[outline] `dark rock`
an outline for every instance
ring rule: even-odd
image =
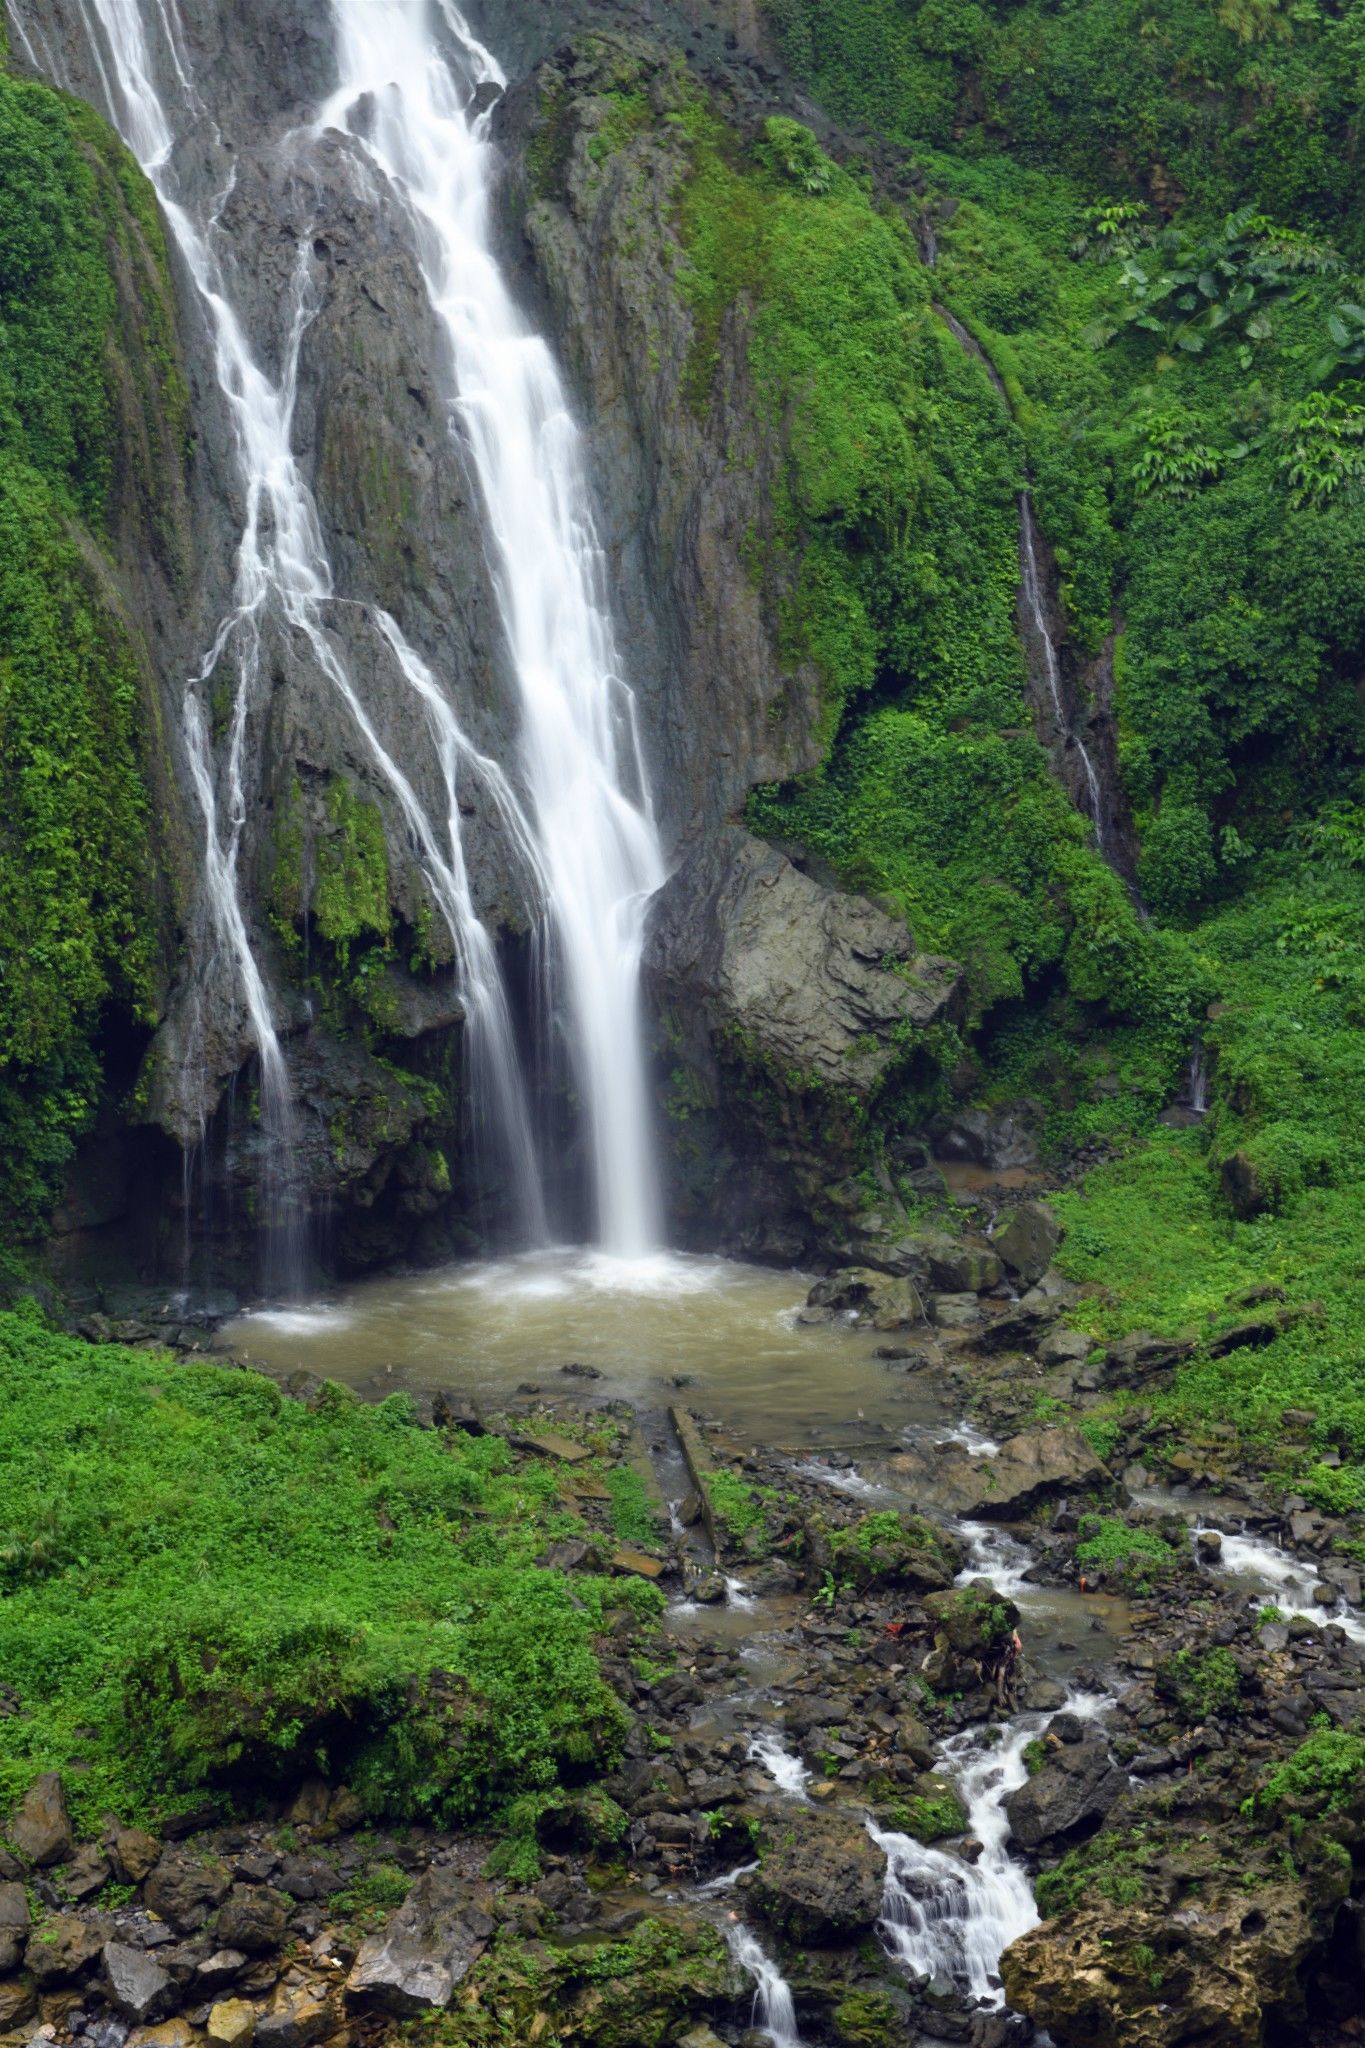
[[[72,1854],[73,1838],[61,1776],[53,1771],[40,1775],[32,1784],[10,1822],[9,1837],[16,1848],[35,1866],[41,1868],[65,1861]]]
[[[1137,1331],[1120,1338],[1108,1347],[1104,1365],[1104,1376],[1106,1383],[1122,1387],[1146,1380],[1154,1375],[1171,1369],[1194,1352],[1194,1339],[1170,1339],[1157,1337],[1146,1331]]]
[[[1076,1840],[1095,1830],[1124,1791],[1124,1774],[1111,1762],[1106,1745],[1100,1739],[1061,1747],[1038,1774],[1005,1798],[1005,1808],[1015,1841],[1026,1850]]]
[[[1038,1348],[1038,1357],[1041,1364],[1049,1366],[1083,1363],[1096,1348],[1095,1340],[1086,1333],[1064,1327],[1058,1327],[1051,1330],[1042,1340]]]
[[[62,1880],[63,1888],[70,1898],[81,1901],[100,1890],[112,1875],[112,1865],[92,1843],[80,1846],[75,1856],[63,1871]]]
[[[37,2012],[37,1995],[33,1980],[28,1975],[0,1981],[0,2034],[21,2026]]]
[[[295,1856],[285,1856],[278,1873],[277,1880],[280,1889],[297,1899],[327,1898],[342,1888],[343,1880],[333,1865],[319,1857]]]
[[[852,1939],[871,1928],[879,1915],[886,1867],[857,1815],[822,1809],[802,1818],[800,1827],[784,1831],[764,1855],[750,1893],[758,1910],[791,1941],[816,1944]]]
[[[172,1979],[146,1952],[119,1941],[107,1941],[103,1949],[104,1975],[108,1999],[115,2010],[134,2023],[143,2024],[166,2008],[172,1998]]]
[[[220,1859],[181,1849],[165,1849],[146,1881],[144,1896],[148,1907],[182,1935],[195,1932],[226,1896],[232,1882],[228,1868]]]
[[[216,1915],[215,1930],[220,1944],[226,1948],[242,1950],[247,1956],[271,1954],[282,1945],[287,1927],[290,1902],[283,1894],[264,1886],[239,1884],[233,1884]]]
[[[15,1969],[22,1957],[31,1924],[28,1901],[24,1886],[19,1881],[0,1882],[0,1977]]]
[[[42,1989],[78,1978],[98,1956],[107,1936],[107,1926],[69,1913],[58,1913],[45,1918],[30,1932],[25,1953],[26,1967]]]

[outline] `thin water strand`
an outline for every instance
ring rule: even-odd
[[[1048,621],[1038,557],[1037,535],[1030,493],[1026,490],[1019,494],[1022,595],[1034,636],[1042,652],[1044,676],[1058,732],[1075,744],[1085,778],[1088,806],[1101,855],[1106,851],[1102,791],[1096,766],[1081,736],[1072,729],[1067,716],[1061,689],[1060,662]]]
[[[439,9],[456,57],[448,64],[433,38],[425,0],[334,0],[341,84],[318,118],[350,134],[413,211],[426,290],[451,342],[456,392],[451,423],[466,439],[484,502],[490,563],[520,698],[522,763],[552,928],[552,987],[562,972],[566,1032],[591,1147],[599,1242],[624,1256],[640,1256],[657,1244],[659,1225],[639,1009],[639,982],[647,906],[665,874],[636,734],[633,699],[623,679],[605,596],[603,560],[591,513],[580,440],[551,352],[520,318],[492,251],[489,207],[496,162],[484,119],[470,111],[474,87],[506,81],[449,0]]]

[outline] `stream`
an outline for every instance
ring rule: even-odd
[[[949,1406],[939,1374],[898,1370],[868,1329],[800,1320],[810,1276],[671,1254],[631,1262],[578,1251],[555,1251],[350,1286],[328,1303],[243,1316],[220,1332],[219,1343],[282,1376],[304,1368],[341,1380],[365,1394],[454,1392],[495,1409],[527,1401],[628,1403],[650,1454],[685,1574],[663,1620],[682,1657],[722,1649],[736,1675],[708,1692],[691,1725],[739,1741],[755,1794],[785,1808],[798,1828],[817,1800],[843,1799],[886,1861],[878,1935],[887,1954],[925,1994],[1003,2018],[1000,1954],[1039,1920],[1028,1869],[1013,1848],[1005,1800],[1028,1780],[1028,1749],[1060,1712],[1092,1725],[1108,1710],[1115,1656],[1131,1622],[1124,1599],[1031,1580],[1034,1555],[1019,1534],[984,1521],[938,1516],[966,1553],[958,1584],[983,1580],[1020,1610],[1020,1637],[1051,1704],[951,1730],[935,1749],[932,1770],[953,1782],[968,1820],[961,1839],[928,1846],[885,1825],[859,1802],[859,1791],[823,1785],[789,1740],[782,1715],[788,1688],[809,1668],[810,1596],[755,1587],[729,1559],[718,1569],[699,1527],[684,1528],[680,1509],[691,1482],[666,1418],[681,1400],[732,1450],[775,1456],[789,1477],[866,1512],[924,1507],[897,1484],[896,1453],[956,1441],[975,1459],[992,1459],[1000,1447]],[[710,1916],[753,1986],[751,2028],[774,2048],[822,2048],[769,1946],[744,1916],[745,1886],[758,1866],[741,1855],[730,1868],[668,1894]],[[1314,1568],[1260,1537],[1224,1530],[1208,1569],[1282,1612],[1326,1619]],[[1337,1610],[1332,1615],[1356,1641],[1365,1641],[1365,1621]],[[1196,1539],[1210,1524],[1195,1502],[1185,1506]]]

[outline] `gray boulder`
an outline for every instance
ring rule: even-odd
[[[1051,1208],[1041,1201],[1027,1201],[1019,1205],[995,1234],[992,1241],[995,1251],[1007,1266],[1029,1285],[1038,1281],[1047,1270],[1061,1238],[1061,1225]]]
[[[123,2017],[139,2025],[154,2017],[168,2001],[172,1990],[172,1979],[146,1951],[117,1941],[107,1941],[103,1950],[104,1977],[109,2004]]]
[[[653,926],[651,952],[687,984],[715,1031],[740,1035],[749,1054],[780,1076],[790,1074],[804,1086],[834,1083],[861,1096],[875,1086],[900,1053],[898,1034],[905,1026],[928,1026],[946,1014],[957,991],[961,970],[943,959],[916,955],[909,930],[867,899],[821,886],[775,848],[735,829],[709,848],[703,862],[683,868],[661,895]]]
[[[1052,1329],[1038,1346],[1038,1357],[1041,1364],[1051,1367],[1084,1363],[1095,1348],[1095,1340],[1086,1333],[1066,1327]]]
[[[486,1895],[448,1868],[428,1869],[382,1933],[364,1940],[347,1980],[345,1998],[351,2009],[403,2018],[448,2006],[455,1988],[484,1949],[494,1929]]]

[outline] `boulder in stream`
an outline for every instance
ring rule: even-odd
[[[1125,1776],[1112,1762],[1103,1739],[1063,1744],[1040,1771],[1005,1799],[1005,1809],[1015,1841],[1024,1849],[1064,1845],[1094,1831],[1123,1793]]]
[[[750,1893],[757,1908],[770,1923],[794,1942],[824,1944],[852,1939],[872,1928],[880,1912],[886,1865],[858,1816],[837,1810],[818,1810],[800,1815],[791,1826],[782,1828],[764,1855]]]

